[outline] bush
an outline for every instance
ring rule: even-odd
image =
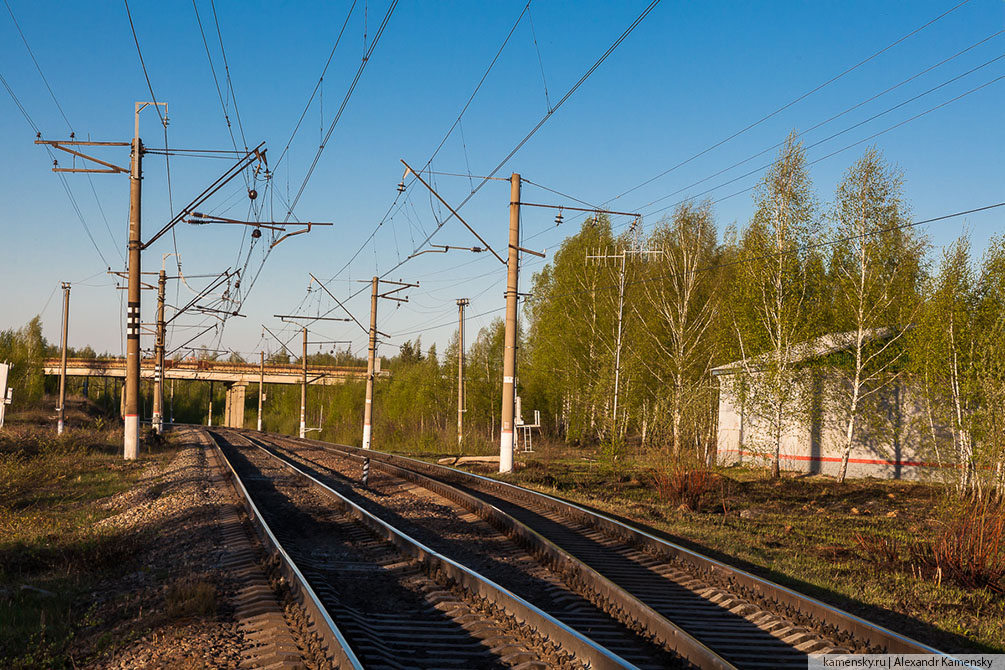
[[[961,507],[932,543],[930,558],[931,564],[937,571],[963,586],[974,588],[986,588],[997,593],[1005,593],[1005,502],[974,501]]]
[[[715,475],[707,468],[693,460],[682,458],[673,459],[662,457],[650,468],[650,477],[659,497],[663,502],[676,507],[683,506],[692,511],[698,511],[706,498],[715,488]]]

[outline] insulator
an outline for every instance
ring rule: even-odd
[[[559,210],[559,211],[555,218],[555,222],[556,226],[560,225],[563,221],[563,217],[562,210]]]
[[[249,189],[248,194],[249,199],[254,200],[256,199],[258,195],[257,190],[253,189]]]
[[[259,228],[255,228],[252,232],[251,236],[256,239],[260,238],[262,236],[262,232]]]
[[[406,189],[403,179],[397,186],[397,190],[399,193],[403,193]]]

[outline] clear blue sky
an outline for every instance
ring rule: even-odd
[[[597,205],[689,158],[827,81],[952,8],[958,2],[674,2],[664,0],[502,170]],[[336,224],[284,242],[273,250],[241,311],[246,314],[196,342],[246,352],[279,347],[261,328],[293,333],[271,315],[327,310],[333,303],[317,290],[307,294],[308,272],[330,279],[350,260],[394,202],[403,159],[422,166],[448,130],[524,7],[525,2],[442,3],[404,1],[396,8],[295,211],[296,218]],[[56,341],[60,320],[59,281],[73,281],[70,345],[121,352],[121,294],[102,271],[123,267],[128,189],[123,176],[70,174],[66,177],[103,260],[84,231],[43,148],[33,145],[33,132],[5,90],[0,92],[0,246],[0,328],[17,327],[41,311],[47,338]],[[646,7],[646,3],[533,2],[473,102],[433,163],[436,171],[483,174],[495,167]],[[196,0],[231,120],[240,116],[248,144],[266,141],[273,166],[293,133],[351,3],[215,2],[237,107],[229,94],[211,4]],[[614,209],[643,212],[650,227],[665,207],[764,165],[772,152],[695,186],[691,185],[781,141],[791,129],[805,130],[1005,29],[1005,1],[971,0],[923,30],[752,129],[610,205]],[[127,141],[131,134],[133,101],[150,99],[123,3],[7,1],[78,138]],[[1005,79],[870,140],[905,172],[907,199],[919,219],[1005,201]],[[232,148],[192,2],[134,2],[130,6],[155,96],[170,103],[169,143],[176,148]],[[469,339],[501,309],[505,271],[491,255],[423,254],[390,276],[420,283],[407,305],[381,304],[380,329],[392,335],[383,353],[422,331],[423,344],[445,344],[455,329],[456,297],[471,297]],[[286,213],[280,199],[294,196],[339,105],[389,5],[359,0],[323,83],[323,107],[316,98],[275,177],[275,215]],[[329,287],[341,300],[364,286],[356,281],[393,268],[436,224],[429,196],[416,183],[398,203],[404,203]],[[65,138],[69,132],[4,6],[0,8],[0,71],[45,138]],[[1005,35],[1000,34],[802,138],[811,145],[1005,54]],[[809,150],[811,162],[1005,75],[1004,58]],[[249,239],[244,228],[181,225],[175,238],[186,274],[215,273],[244,263]],[[506,248],[508,183],[490,182],[461,210],[464,217],[497,249]],[[935,253],[967,227],[978,255],[991,236],[1005,232],[1005,208],[930,226]],[[171,160],[173,208],[181,207],[224,169],[223,161],[178,157]],[[164,157],[145,158],[143,219],[146,238],[170,218]],[[523,221],[525,246],[554,250],[579,222],[555,228],[553,211],[527,209]],[[863,143],[813,165],[812,177],[825,207],[841,175],[865,147]],[[236,218],[249,212],[243,181],[235,180],[203,209]],[[749,191],[715,203],[719,224],[745,224],[752,211]],[[358,352],[365,342],[355,324],[318,323],[319,337],[352,339]],[[460,202],[472,188],[468,179],[439,176],[435,184],[451,204]],[[209,319],[180,316],[168,347],[180,345]],[[163,146],[163,131],[150,110],[142,114],[141,133],[148,147]],[[156,270],[175,245],[168,236],[144,253],[144,270]],[[432,239],[438,244],[476,244],[455,220]],[[702,195],[717,200],[755,184],[759,172]],[[576,204],[526,184],[525,201]],[[362,321],[368,312],[367,295],[348,303]],[[114,163],[128,163],[125,150],[98,150]],[[188,303],[189,289],[170,289],[169,302]],[[536,260],[525,265],[521,288],[528,291]],[[145,292],[144,322],[153,316],[153,295]],[[251,272],[262,262],[261,244],[251,253]]]

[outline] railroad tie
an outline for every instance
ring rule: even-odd
[[[239,579],[243,585],[231,601],[235,611],[234,615],[245,642],[240,667],[249,669],[280,670],[303,670],[302,654],[291,633],[278,598],[267,579],[236,508],[231,503],[217,508],[217,524],[223,548],[217,565],[232,577]],[[206,451],[207,463],[210,469],[210,483],[219,489],[223,489],[226,483],[222,475],[222,466],[214,451]]]

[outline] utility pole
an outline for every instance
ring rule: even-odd
[[[370,327],[368,333],[368,367],[364,413],[363,436],[363,449],[369,449],[372,445],[372,424],[373,394],[376,371],[376,365],[377,335],[388,336],[377,330],[377,303],[380,298],[392,300],[399,302],[408,302],[408,298],[393,295],[408,288],[418,287],[417,283],[413,284],[399,281],[383,280],[375,275],[371,280],[371,310]],[[379,292],[381,282],[397,286],[383,293]],[[364,473],[368,471],[368,459],[365,463]],[[364,475],[364,485],[367,479]]]
[[[57,434],[62,434],[64,430],[66,386],[67,348],[67,342],[69,311],[70,283],[62,282],[61,286],[64,292],[62,330],[61,339],[62,343],[61,364],[59,395]],[[4,398],[0,398],[0,403],[4,402]]]
[[[213,381],[210,381],[209,394],[209,410],[207,422],[207,426],[212,427],[213,401]]]
[[[156,332],[155,336],[154,387],[152,421],[153,427],[158,435],[163,434],[163,388],[165,345],[165,293],[167,277],[163,266],[158,276],[158,287]]]
[[[503,387],[499,473],[510,473],[513,468],[514,418],[516,362],[518,282],[520,205],[521,185],[520,175],[514,172],[511,176],[511,191],[506,298],[503,374]]]
[[[368,331],[346,307],[342,302],[329,291],[325,284],[310,273],[312,281],[316,281],[321,288],[349,315],[349,319],[339,319],[345,321],[354,321],[368,336],[368,361],[366,391],[364,408],[363,439],[362,445],[365,450],[372,447],[372,422],[373,394],[376,371],[376,363],[377,335],[388,335],[377,330],[377,307],[378,299],[382,298],[402,302],[408,302],[408,298],[392,295],[408,288],[419,287],[418,283],[408,283],[399,281],[383,280],[376,276],[371,278],[371,304],[370,325]],[[379,293],[381,282],[396,286],[383,294]],[[365,459],[363,483],[366,484],[369,465],[369,459]]]
[[[646,257],[652,255],[658,255],[663,252],[659,250],[647,250],[636,248],[629,250],[623,249],[618,253],[608,254],[606,247],[603,254],[598,250],[596,254],[587,256],[586,259],[599,261],[614,260],[620,260],[619,296],[615,352],[614,386],[612,403],[613,409],[612,433],[617,437],[617,430],[620,382],[620,363],[622,348],[624,295],[626,272],[626,260],[629,255]],[[632,226],[632,232],[634,233],[638,225],[638,219]]]
[[[299,434],[302,439],[306,436],[306,390],[309,383],[324,376],[323,374],[313,380],[308,380],[307,356],[308,344],[339,344],[343,341],[322,341],[308,342],[308,331],[305,324],[302,328],[303,336],[302,361],[302,379]],[[349,319],[326,317],[310,317],[291,315],[273,315],[284,322],[291,322],[299,319],[314,321],[322,320],[339,321],[348,321]],[[277,340],[290,356],[295,356],[294,352],[287,347],[285,343],[263,324],[264,330]],[[262,352],[262,360],[260,374],[259,427],[260,425],[262,379],[264,375],[264,352]]]
[[[259,383],[258,406],[257,429],[260,433],[262,430],[262,420],[263,398],[264,374],[264,351],[260,351],[260,376]]]
[[[458,360],[458,406],[457,429],[458,449],[460,453],[462,447],[463,437],[464,391],[464,310],[470,301],[465,298],[456,300],[459,310]]]
[[[124,459],[129,460],[137,459],[139,448],[140,342],[141,270],[141,191],[143,146],[139,134],[139,114],[149,103],[136,102],[134,116],[134,136],[131,143],[130,166],[130,193],[129,216],[127,305],[127,333],[124,426]]]
[[[306,404],[307,382],[307,329],[305,325],[303,328],[303,343],[302,366],[302,382],[300,412],[299,436],[302,440],[306,435]]]
[[[364,412],[363,434],[362,449],[371,449],[373,392],[377,334],[377,311],[379,284],[379,277],[375,276],[372,279],[371,308],[371,314],[368,341],[368,360],[366,390]]]

